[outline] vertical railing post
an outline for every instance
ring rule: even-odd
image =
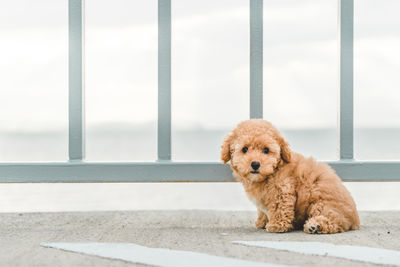
[[[354,0],[339,0],[339,14],[338,18],[339,26],[339,49],[340,53],[339,62],[339,74],[340,78],[339,99],[339,114],[338,118],[339,136],[339,156],[341,160],[352,160],[354,157],[354,117],[353,80],[353,53],[354,39],[353,35],[354,21]]]
[[[250,118],[263,118],[263,0],[250,0]]]
[[[80,160],[84,159],[84,91],[83,84],[84,86],[83,73],[83,36],[84,32],[83,13],[83,0],[69,0],[68,4],[69,31],[69,160]]]
[[[171,160],[171,0],[158,0],[158,161],[168,160]]]

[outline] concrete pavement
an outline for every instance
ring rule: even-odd
[[[304,266],[377,266],[377,265],[329,257],[315,256],[309,256],[271,249],[242,246],[230,243],[235,240],[307,241],[327,242],[341,244],[366,246],[400,250],[400,212],[396,211],[378,212],[360,212],[362,226],[360,230],[334,235],[309,235],[299,231],[281,234],[268,233],[263,230],[258,230],[253,227],[253,222],[256,216],[255,212],[247,211],[226,211],[187,210],[183,211],[143,211],[87,212],[35,213],[0,213],[0,266],[143,266],[137,264],[68,252],[41,247],[40,242],[130,242],[150,247],[158,247],[199,252],[254,261]]]

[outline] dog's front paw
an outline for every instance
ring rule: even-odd
[[[255,227],[258,229],[264,229],[267,223],[267,220],[263,218],[258,218],[255,222]]]
[[[266,226],[266,230],[269,232],[280,233],[291,231],[293,229],[293,225],[291,224],[287,224],[283,223],[279,224],[275,223],[275,224],[268,223]]]

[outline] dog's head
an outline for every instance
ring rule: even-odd
[[[248,180],[254,182],[259,182],[265,180],[267,176],[272,174],[281,166],[291,161],[291,152],[288,144],[274,126],[268,122],[260,119],[252,119],[240,123],[225,139],[221,147],[221,158],[224,163],[231,162],[231,167],[236,174],[242,179]]]

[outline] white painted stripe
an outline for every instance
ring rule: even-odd
[[[389,265],[400,266],[400,251],[377,248],[357,246],[343,245],[337,245],[329,243],[315,242],[292,242],[258,241],[233,241],[233,243],[249,246],[263,247],[300,253],[309,255],[328,256],[342,258],[352,260],[380,264],[385,264]]]
[[[211,267],[216,266],[225,267],[257,267],[288,266],[258,262],[254,262],[232,258],[215,256],[206,254],[188,251],[181,251],[162,248],[150,248],[131,243],[42,243],[41,245],[45,247],[61,249],[63,250],[98,256],[105,258],[117,259],[131,262],[164,267],[185,267],[189,266],[194,267]]]

